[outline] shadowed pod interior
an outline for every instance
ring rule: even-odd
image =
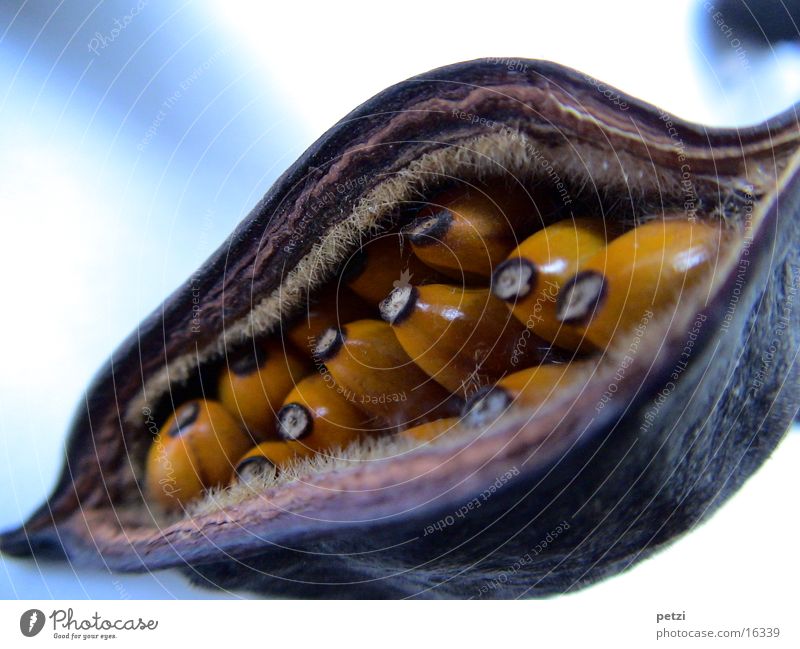
[[[113,353],[90,387],[71,428],[65,469],[52,496],[23,526],[0,536],[0,550],[17,556],[62,557],[74,563],[137,571],[180,566],[201,584],[309,597],[503,597],[562,593],[625,569],[697,523],[731,495],[774,449],[797,412],[800,395],[796,362],[800,319],[793,298],[798,280],[798,126],[793,109],[762,125],[740,129],[714,129],[686,123],[620,92],[623,103],[608,100],[592,78],[552,63],[529,60],[511,70],[491,59],[444,67],[393,86],[354,110],[326,133],[290,167],[217,252]],[[699,218],[722,219],[737,236],[704,291],[686,296],[668,318],[654,319],[621,377],[625,348],[610,348],[594,375],[536,412],[515,409],[485,431],[457,430],[444,443],[418,446],[396,440],[365,444],[341,462],[316,461],[255,493],[215,492],[182,517],[165,516],[142,499],[142,463],[153,435],[149,424],[193,393],[226,361],[226,351],[272,331],[303,310],[306,296],[326,284],[355,249],[398,218],[398,207],[429,195],[451,177],[471,181],[507,175],[527,186],[552,183],[555,173],[578,203],[609,222],[628,222],[667,208],[696,210]],[[202,320],[194,323],[193,300],[199,295]],[[776,359],[756,377],[766,351]],[[688,340],[692,341],[689,362],[680,364]],[[454,514],[475,501],[467,516]],[[613,382],[613,399],[603,398]]]

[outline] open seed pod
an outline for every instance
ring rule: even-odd
[[[798,127],[794,111],[752,129],[728,130],[693,126],[620,93],[601,92],[595,80],[551,63],[528,61],[512,69],[488,59],[454,65],[402,82],[363,104],[321,137],[281,178],[217,252],[119,347],[90,387],[73,423],[64,472],[51,498],[23,526],[0,536],[1,551],[132,572],[181,566],[199,584],[295,596],[539,597],[574,589],[626,569],[693,526],[737,490],[777,445],[799,408],[797,286],[800,281]],[[263,407],[277,415],[256,432],[223,416],[218,385],[232,367],[239,385],[264,385]],[[231,413],[253,403],[230,388]],[[328,449],[323,428],[309,429],[323,419],[336,433]],[[167,459],[184,474],[170,482]],[[246,454],[247,480],[236,469]],[[277,374],[285,388],[271,392]],[[308,333],[309,346],[292,343]]]

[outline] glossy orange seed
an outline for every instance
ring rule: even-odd
[[[241,482],[246,482],[260,475],[273,475],[295,462],[305,457],[312,455],[313,451],[299,442],[273,441],[269,441],[258,444],[243,455],[236,464],[234,478]]]
[[[231,414],[218,401],[192,400],[180,406],[163,425],[152,445],[147,459],[146,474],[147,490],[150,496],[165,507],[174,509],[201,495],[204,488],[225,484],[232,474],[235,461],[254,443]]]
[[[446,435],[458,425],[461,420],[461,417],[449,417],[431,421],[406,429],[400,433],[401,437],[409,438],[421,441],[432,441]]]
[[[443,280],[443,276],[425,264],[414,255],[409,246],[398,233],[394,233],[379,237],[364,245],[349,262],[345,270],[344,280],[350,288],[371,306],[375,306],[399,283],[426,283]]]
[[[450,392],[466,397],[485,385],[494,383],[512,367],[525,367],[539,362],[548,346],[528,333],[520,322],[514,318],[503,303],[492,296],[488,289],[464,289],[447,285],[429,285],[420,287],[397,287],[380,306],[382,317],[390,323],[403,349],[426,373]]]
[[[430,379],[406,354],[389,325],[379,320],[362,320],[346,324],[342,329],[331,328],[322,334],[316,352],[317,361],[323,362],[338,386],[342,388],[344,397],[366,413],[393,426],[407,425],[422,417],[444,416],[452,413],[456,404],[446,390]]]
[[[369,416],[345,398],[342,390],[331,381],[326,381],[324,375],[315,374],[304,379],[290,392],[278,414],[278,434],[281,439],[288,441],[295,441],[314,451],[323,451],[337,447],[343,447],[361,437],[370,426]]]
[[[231,413],[240,418],[247,429],[256,440],[264,440],[275,436],[275,416],[285,397],[293,387],[309,370],[309,363],[296,352],[279,340],[273,340],[260,344],[256,349],[250,348],[246,353],[231,361],[221,374],[218,385],[219,397],[221,402]]]
[[[517,319],[539,336],[563,348],[574,351],[591,349],[592,345],[583,339],[581,332],[573,327],[557,320],[557,298],[562,287],[575,273],[581,264],[606,246],[606,226],[602,219],[577,218],[559,221],[535,233],[524,241],[495,269],[492,279],[492,291],[495,296],[505,301]]]
[[[430,206],[423,209],[415,220],[403,228],[402,232],[408,239],[416,256],[426,264],[460,283],[488,283],[493,268],[504,259],[536,221],[535,208],[526,195],[503,188],[495,188],[491,195],[474,188],[447,192],[432,201]]]
[[[596,363],[595,359],[565,363],[551,363],[525,369],[505,376],[496,385],[486,388],[472,398],[466,406],[464,421],[467,426],[478,427],[489,425],[514,405],[523,405],[529,408],[537,408],[555,395],[581,382],[588,380]]]
[[[294,344],[297,349],[302,350],[311,358],[319,336],[324,331],[330,327],[337,327],[347,322],[375,316],[375,308],[370,306],[344,285],[334,285],[321,296],[308,301],[301,313],[287,331],[287,338]]]
[[[618,237],[580,266],[580,270],[563,286],[557,305],[557,320],[578,328],[598,348],[605,348],[617,334],[623,335],[638,325],[646,325],[657,312],[662,313],[700,282],[711,280],[711,272],[724,236],[720,225],[698,222],[694,224],[684,219],[650,221]]]

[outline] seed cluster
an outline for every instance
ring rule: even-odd
[[[514,403],[535,407],[566,386],[584,379],[606,347],[635,327],[645,313],[663,310],[708,275],[724,238],[719,224],[688,221],[681,213],[667,214],[624,232],[598,218],[544,218],[534,206],[548,202],[496,185],[487,191],[452,189],[435,196],[405,227],[368,242],[342,269],[341,277],[286,329],[231,359],[218,378],[217,399],[193,399],[179,406],[158,432],[147,460],[147,487],[152,498],[169,509],[189,502],[208,488],[280,470],[299,459],[319,453],[330,454],[367,435],[398,434],[411,439],[433,440],[458,425],[486,427]],[[167,473],[172,483],[164,489]]]

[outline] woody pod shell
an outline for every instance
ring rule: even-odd
[[[392,86],[360,106],[327,132],[287,170],[220,248],[122,343],[94,379],[72,423],[63,472],[51,497],[20,527],[0,535],[0,550],[10,555],[65,559],[77,566],[104,566],[115,571],[146,571],[179,566],[199,585],[303,597],[498,597],[541,596],[567,592],[629,568],[700,522],[737,490],[775,448],[792,421],[800,402],[797,362],[800,318],[795,298],[800,260],[800,182],[797,115],[793,109],[758,126],[739,129],[707,128],[682,121],[572,70],[547,62],[488,59],[447,66]],[[725,219],[738,233],[735,249],[703,299],[688,300],[667,323],[655,324],[622,374],[617,356],[563,403],[531,413],[515,411],[479,435],[469,433],[379,459],[330,468],[234,502],[164,520],[141,495],[141,465],[152,438],[151,421],[203,383],[204,373],[224,362],[227,350],[271,331],[302,310],[305,293],[329,279],[358,244],[397,216],[399,208],[451,177],[479,179],[495,173],[547,184],[557,177],[600,218],[625,220],[664,205]],[[692,340],[688,360],[680,356]]]

